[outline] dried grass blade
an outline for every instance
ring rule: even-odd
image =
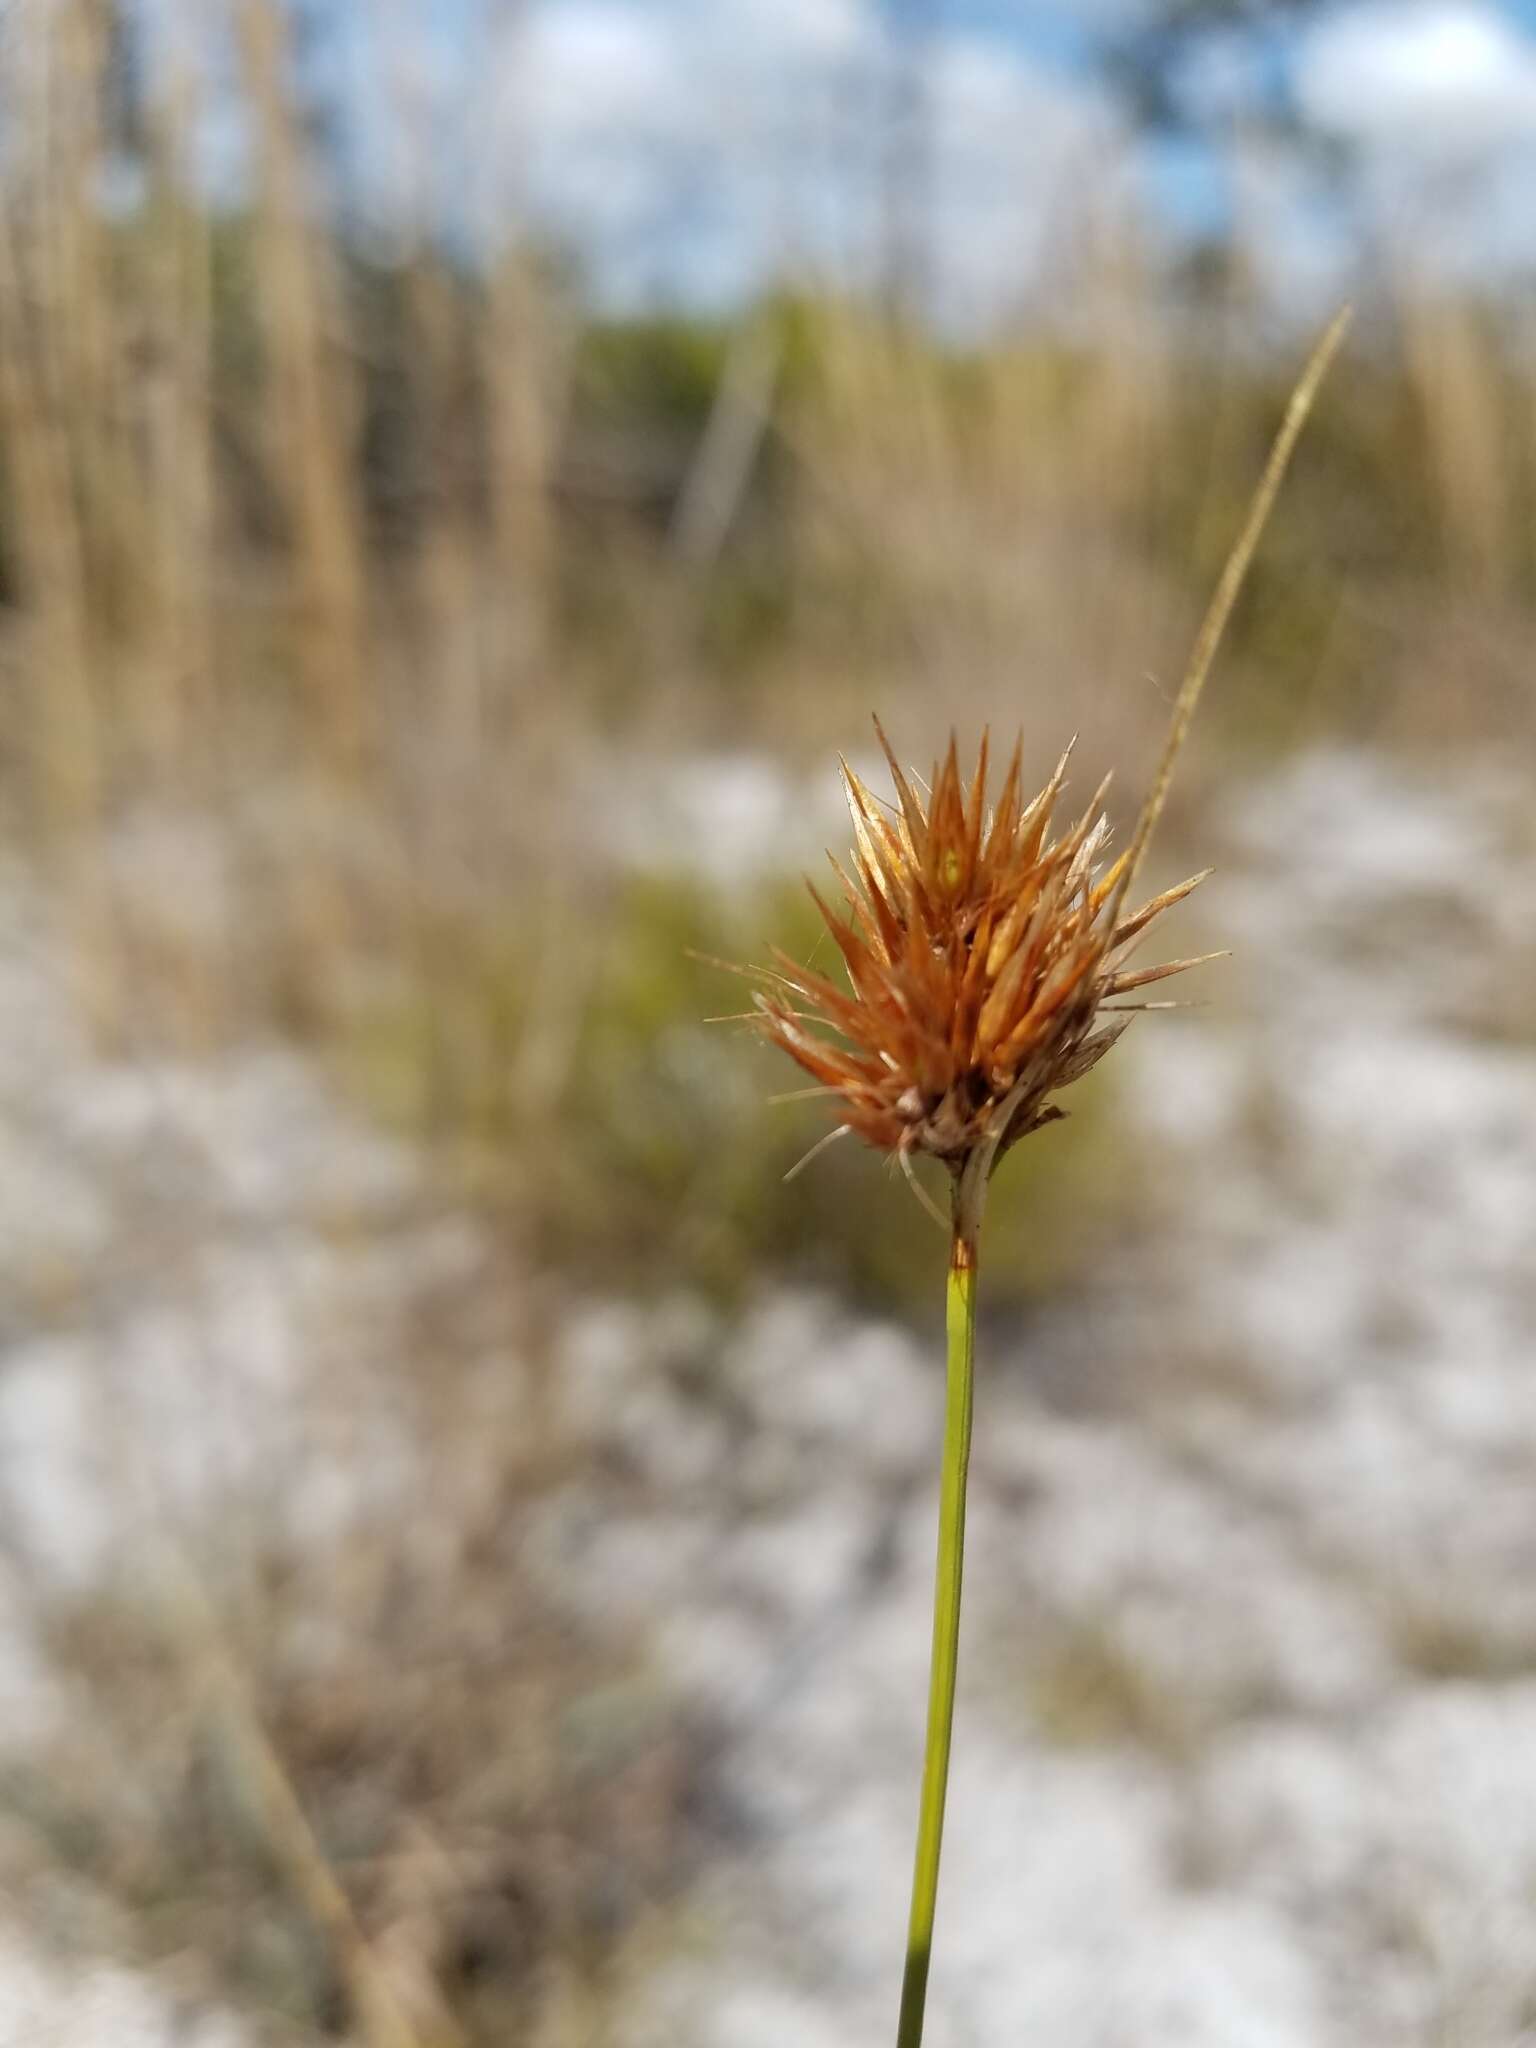
[[[1346,304],[1330,323],[1303,370],[1293,392],[1242,529],[1227,560],[1210,605],[1199,630],[1177,698],[1159,765],[1135,828],[1126,866],[1113,901],[1111,922],[1116,921],[1164,807],[1175,766],[1204,685],[1268,520],[1292,455],[1318,391],[1351,324],[1354,308]]]

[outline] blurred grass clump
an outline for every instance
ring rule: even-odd
[[[359,1012],[345,1041],[337,1069],[373,1112],[404,1131],[448,1130],[453,1160],[471,1186],[529,1219],[540,1264],[601,1274],[625,1292],[694,1288],[735,1306],[766,1280],[790,1280],[844,1290],[866,1307],[917,1315],[930,1308],[932,1266],[942,1249],[935,1226],[901,1182],[858,1146],[831,1147],[789,1185],[783,1177],[833,1124],[824,1103],[782,1099],[780,1065],[729,1016],[751,996],[718,962],[746,958],[766,941],[803,960],[826,952],[826,934],[802,884],[791,880],[726,896],[683,874],[629,876],[582,923],[586,981],[556,1072],[529,1050],[541,1032],[538,1004],[549,992],[532,939],[509,936],[478,959],[472,984],[415,989]],[[1133,1200],[1133,1179],[1098,1080],[1073,1092],[1068,1120],[1031,1147],[996,1195],[994,1293],[1000,1306],[1019,1306],[1073,1282],[1093,1255],[1099,1232]],[[450,1051],[443,1038],[468,1013]]]

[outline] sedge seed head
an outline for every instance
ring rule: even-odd
[[[1198,874],[1127,914],[1123,908],[1127,858],[1102,866],[1110,826],[1103,809],[1106,782],[1077,820],[1058,832],[1053,822],[1068,757],[1031,801],[1023,796],[1021,749],[1017,744],[995,799],[989,797],[986,735],[972,773],[962,778],[954,738],[926,788],[903,772],[876,720],[896,799],[883,803],[844,762],[843,774],[855,840],[850,866],[832,859],[843,909],[808,883],[846,970],[846,986],[779,953],[754,998],[757,1028],[836,1098],[840,1122],[881,1151],[931,1154],[957,1172],[983,1146],[994,1155],[1062,1113],[1050,1098],[1093,1068],[1131,1020],[1106,1008],[1113,998],[1198,963],[1181,959],[1138,971],[1126,967],[1127,950],[1157,917],[1205,879]]]

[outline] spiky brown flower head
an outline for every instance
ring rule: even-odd
[[[830,855],[850,915],[843,917],[807,883],[847,968],[847,988],[773,949],[776,967],[754,999],[759,1029],[840,1101],[841,1125],[893,1155],[931,1154],[956,1173],[983,1146],[996,1158],[1023,1136],[1062,1114],[1049,1098],[1089,1072],[1130,1023],[1112,1000],[1199,963],[1189,958],[1137,970],[1126,967],[1127,954],[1157,917],[1206,878],[1198,874],[1123,915],[1128,855],[1100,871],[1110,825],[1103,809],[1108,779],[1070,828],[1051,836],[1068,756],[1032,802],[1022,799],[1021,745],[1016,746],[995,804],[987,801],[988,740],[983,734],[974,774],[962,780],[954,737],[923,801],[916,779],[903,773],[877,720],[875,727],[892,773],[896,803],[884,804],[842,763],[854,834],[853,875]]]

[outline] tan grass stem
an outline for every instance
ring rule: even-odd
[[[413,2023],[376,1958],[343,1887],[321,1845],[287,1769],[266,1730],[244,1677],[231,1655],[203,1592],[187,1569],[173,1572],[172,1628],[194,1691],[234,1768],[268,1856],[296,1902],[320,1935],[354,2018],[363,2048],[463,2048],[462,2035],[439,2024],[429,2041]]]
[[[1240,534],[1230,553],[1196,637],[1175,704],[1158,767],[1139,816],[1113,900],[1113,913],[1118,913],[1137,874],[1166,801],[1173,773],[1205,684],[1313,402],[1352,323],[1353,307],[1346,304],[1334,317],[1313,350],[1294,389]]]

